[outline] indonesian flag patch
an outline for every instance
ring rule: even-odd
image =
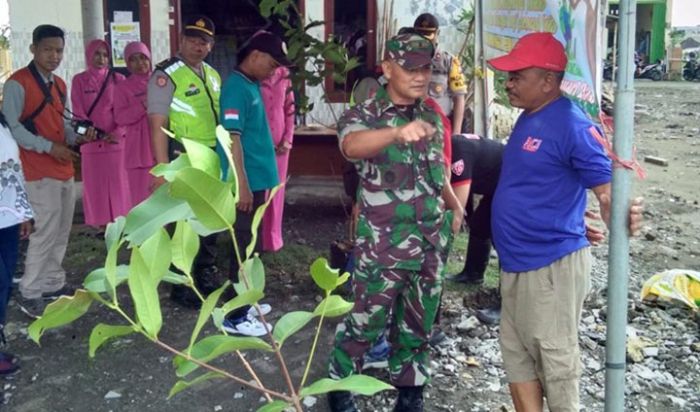
[[[239,120],[239,111],[235,109],[226,109],[224,112],[224,119],[227,120]]]

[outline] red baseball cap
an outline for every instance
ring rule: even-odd
[[[565,71],[568,61],[564,47],[550,32],[534,32],[521,37],[510,52],[503,56],[489,60],[488,63],[497,70],[508,72],[516,71],[532,67],[561,72]]]

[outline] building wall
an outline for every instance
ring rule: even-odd
[[[169,31],[170,27],[169,16],[169,0],[150,0],[151,34],[151,46],[152,60],[154,64],[171,57],[170,48],[170,36]]]
[[[73,75],[85,69],[84,49],[82,35],[81,7],[80,0],[47,1],[39,0],[8,0],[10,24],[12,28],[10,40],[13,65],[15,70],[25,66],[31,61],[32,56],[29,50],[32,32],[35,27],[41,24],[52,24],[62,28],[65,32],[65,45],[63,61],[55,73],[66,81],[70,88],[70,82]]]

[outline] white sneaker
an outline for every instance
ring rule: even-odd
[[[222,329],[228,333],[241,335],[258,337],[266,335],[267,331],[264,324],[255,318],[248,315],[243,321],[236,323],[229,319],[223,320]],[[272,332],[272,325],[268,323],[267,328]]]
[[[271,311],[271,305],[263,303],[257,305],[259,306],[263,316],[269,314]],[[256,307],[255,306],[251,306],[248,311],[248,315],[255,318],[259,317],[258,311]]]

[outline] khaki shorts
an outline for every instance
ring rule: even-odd
[[[590,288],[591,254],[587,246],[564,257],[546,267],[531,271],[517,273],[501,272],[502,316],[500,326],[500,341],[505,371],[509,382],[514,383],[539,380],[551,411],[578,411],[578,378],[581,370],[578,343],[578,327],[584,300]]]

